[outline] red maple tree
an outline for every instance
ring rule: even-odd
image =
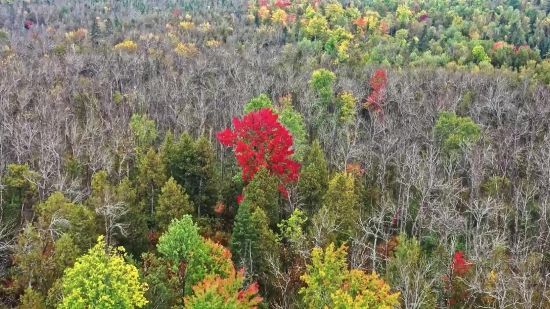
[[[377,70],[374,75],[370,80],[370,85],[372,89],[371,93],[364,104],[364,108],[368,108],[377,113],[382,117],[383,109],[382,111],[383,105],[384,100],[385,102],[385,90],[387,83],[387,76],[385,70]]]
[[[459,251],[455,253],[453,260],[453,265],[452,265],[454,273],[455,273],[459,276],[462,276],[466,274],[472,265],[472,264],[466,261],[466,255],[461,251]]]
[[[288,1],[278,0],[277,0],[274,5],[280,8],[281,9],[285,9],[287,7],[292,6],[292,3]]]
[[[473,265],[470,261],[467,261],[466,255],[461,251],[457,251],[453,257],[452,263],[450,266],[450,277],[444,276],[443,279],[445,286],[444,286],[448,293],[449,293],[448,304],[453,307],[457,306],[461,306],[468,296],[468,292],[461,280],[456,280],[465,276]]]
[[[362,17],[358,18],[353,21],[353,24],[357,25],[360,29],[362,29],[366,28],[367,24],[367,21]]]
[[[292,136],[289,132],[278,120],[278,115],[268,108],[264,108],[257,111],[246,114],[242,120],[235,118],[233,119],[234,129],[233,131],[228,128],[223,131],[216,134],[217,139],[224,145],[234,147],[238,163],[242,168],[242,179],[247,182],[251,181],[256,173],[263,167],[267,168],[271,175],[277,177],[280,182],[279,191],[286,195],[286,190],[283,185],[298,179],[300,164],[292,160],[291,157],[294,152],[291,148],[293,143]]]

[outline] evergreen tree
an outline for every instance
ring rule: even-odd
[[[3,213],[0,213],[0,224],[20,224],[23,220],[23,214],[28,211],[38,198],[38,191],[33,181],[37,180],[38,176],[30,170],[27,164],[21,165],[13,164],[9,164],[7,173],[2,178],[0,183],[3,187],[3,192],[0,192],[3,196],[0,200],[1,205],[0,209]]]
[[[114,25],[110,18],[107,18],[106,22],[105,23],[105,35],[108,37],[112,35],[114,31]]]
[[[99,42],[99,41],[101,34],[100,28],[99,27],[98,18],[94,18],[93,21],[91,30],[90,37],[93,43],[97,45]]]
[[[427,50],[429,46],[429,40],[428,29],[427,25],[424,25],[423,29],[418,42],[418,50],[421,52],[423,52]]]
[[[252,211],[254,211],[259,208],[263,210],[266,214],[270,225],[275,226],[279,223],[281,214],[278,204],[278,187],[277,178],[270,176],[266,168],[262,167],[256,174],[252,180],[247,186],[244,191],[244,197],[248,202]]]
[[[147,233],[148,229],[147,222],[147,216],[145,216],[142,210],[143,205],[141,205],[137,198],[137,193],[129,178],[126,177],[116,186],[115,190],[116,200],[124,203],[128,210],[128,211],[121,219],[121,221],[128,225],[126,237],[120,239],[120,243],[134,256],[137,257],[147,250],[148,244]]]
[[[151,220],[152,219],[157,202],[157,198],[163,185],[166,183],[166,174],[164,165],[162,161],[162,155],[158,153],[151,147],[145,156],[141,157],[138,164],[138,175],[136,179],[137,199],[140,201],[143,214],[149,214]]]
[[[156,225],[161,232],[165,231],[168,227],[172,219],[181,219],[185,214],[189,214],[193,212],[193,205],[189,202],[189,198],[184,189],[171,177],[162,188],[159,197],[158,206],[155,212],[155,221]]]
[[[193,201],[197,209],[197,214],[199,217],[204,213],[212,213],[218,199],[218,177],[215,166],[216,163],[214,150],[210,141],[203,136],[195,142],[195,151],[197,158],[197,163],[195,178],[193,181],[196,185],[190,185],[190,190],[193,190]]]
[[[244,267],[248,271],[253,271],[254,259],[258,253],[257,243],[258,239],[258,235],[255,229],[249,202],[245,198],[239,206],[235,220],[231,237],[229,243],[229,248],[232,254],[235,265],[239,268]]]
[[[355,180],[353,175],[342,172],[334,175],[334,176],[330,181],[327,191],[323,198],[323,207],[327,207],[329,215],[336,223],[339,227],[335,235],[333,235],[329,238],[337,237],[330,240],[336,240],[345,241],[351,236],[356,228],[356,221],[359,216],[359,210],[358,195],[355,189]]]
[[[321,206],[322,198],[328,187],[328,174],[325,156],[319,142],[316,139],[311,146],[305,160],[305,164],[301,171],[300,177],[298,181],[298,191],[302,200],[306,214],[311,217],[316,213]]]
[[[248,277],[261,282],[263,287],[270,284],[268,269],[268,259],[272,257],[278,257],[279,251],[277,235],[268,227],[268,218],[263,209],[258,207],[253,210],[250,208],[251,203],[246,195],[239,207],[235,221],[232,234],[229,243],[229,247],[233,256],[233,260],[237,268],[244,267]]]
[[[205,137],[201,137],[195,142],[189,134],[185,133],[181,136],[179,142],[175,144],[171,133],[167,133],[164,143],[162,147],[163,159],[168,171],[168,175],[174,178],[176,182],[184,188],[196,208],[198,217],[205,213],[211,213],[218,199],[217,178],[215,167],[215,155],[211,144]]]

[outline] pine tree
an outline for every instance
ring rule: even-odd
[[[190,195],[192,201],[194,201],[195,190],[192,190],[193,179],[197,173],[197,156],[195,148],[195,144],[191,136],[187,133],[182,134],[177,144],[173,140],[172,133],[167,133],[162,149],[164,163],[167,168],[168,176],[173,177],[178,184],[185,188]]]
[[[105,35],[108,37],[112,35],[114,31],[114,25],[110,18],[107,18],[105,25]]]
[[[169,132],[166,136],[162,147],[163,159],[169,175],[174,178],[176,182],[184,188],[196,208],[198,217],[205,213],[212,213],[214,207],[218,199],[218,195],[217,176],[215,166],[215,155],[211,144],[205,137],[201,137],[195,142],[189,134],[185,133],[181,135],[179,142],[175,144],[171,133]]]
[[[193,213],[193,205],[189,202],[189,198],[184,189],[180,185],[175,182],[174,178],[171,177],[162,188],[158,200],[158,205],[154,215],[156,225],[161,232],[166,231],[172,219],[180,219],[183,215]]]
[[[122,202],[126,205],[128,212],[121,219],[121,221],[128,225],[126,237],[120,239],[120,243],[134,256],[139,256],[146,251],[148,246],[147,231],[148,231],[147,218],[144,214],[142,209],[143,205],[138,200],[136,191],[129,178],[125,177],[115,188],[116,196],[116,200]]]
[[[164,165],[162,161],[162,154],[158,154],[151,146],[145,156],[141,157],[138,164],[138,175],[136,178],[137,197],[141,204],[143,214],[149,214],[150,218],[154,215],[154,210],[157,203],[157,198],[163,185],[166,183],[166,174]]]
[[[197,158],[196,178],[194,181],[196,185],[190,189],[195,189],[193,200],[197,209],[197,214],[199,217],[204,213],[213,213],[213,210],[218,200],[218,176],[215,167],[215,154],[211,142],[203,136],[195,142],[195,150]]]
[[[262,168],[256,174],[252,180],[247,186],[244,191],[244,198],[249,202],[251,210],[254,211],[259,208],[263,210],[266,214],[270,225],[275,226],[280,220],[280,209],[278,205],[278,187],[277,178],[270,176],[267,168]]]
[[[96,173],[92,176],[91,187],[92,191],[89,197],[86,201],[88,208],[94,215],[95,221],[95,225],[96,233],[100,235],[104,233],[104,229],[105,223],[104,219],[97,215],[97,211],[102,208],[109,204],[114,202],[113,195],[113,191],[108,179],[108,175],[105,171],[101,170]]]
[[[298,191],[302,200],[307,215],[311,217],[316,213],[321,206],[322,198],[328,187],[328,174],[325,156],[319,142],[315,139],[306,157],[304,168],[302,169],[298,183]]]
[[[93,43],[97,45],[99,42],[99,41],[101,34],[100,28],[99,27],[98,18],[94,18],[92,25],[90,36],[91,39]]]
[[[424,25],[423,29],[420,36],[418,43],[418,50],[421,52],[423,52],[427,50],[429,46],[429,42],[428,29],[427,25]]]
[[[247,273],[247,277],[253,280],[259,280],[263,286],[267,286],[273,282],[269,279],[268,262],[268,258],[279,256],[279,246],[277,236],[268,226],[268,217],[261,207],[257,207],[252,211],[250,199],[245,195],[241,204],[240,204],[229,243],[229,247],[233,256],[233,260],[238,269],[243,267]]]
[[[234,262],[237,268],[244,267],[248,271],[253,271],[254,259],[258,253],[257,243],[258,239],[258,235],[256,232],[252,218],[252,214],[249,203],[245,200],[238,206],[239,208],[235,220],[231,237],[229,243],[229,248],[232,254]]]
[[[167,131],[162,145],[160,151],[162,154],[163,163],[164,163],[166,170],[168,176],[171,176],[172,171],[173,167],[172,165],[176,155],[176,145],[174,141],[174,137],[172,132],[171,131]]]
[[[17,224],[22,223],[23,219],[22,214],[32,206],[38,198],[38,191],[36,186],[33,182],[38,179],[38,175],[30,170],[27,164],[21,165],[13,164],[9,164],[7,173],[2,178],[0,182],[3,186],[2,191],[2,199],[0,199],[2,213],[0,213],[1,224]]]
[[[351,236],[356,228],[356,221],[359,216],[359,210],[358,195],[355,191],[355,180],[353,175],[342,172],[334,175],[330,182],[326,193],[323,198],[323,207],[327,207],[329,215],[339,227],[338,232],[330,237],[331,238],[336,237],[336,240],[346,241],[349,236]]]

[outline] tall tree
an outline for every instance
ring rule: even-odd
[[[189,134],[185,133],[181,135],[178,143],[173,143],[173,137],[171,133],[167,133],[162,149],[163,156],[165,164],[168,170],[168,174],[175,179],[178,184],[184,187],[194,205],[199,216],[205,213],[212,213],[214,207],[218,199],[217,180],[217,176],[215,166],[215,155],[211,144],[205,137],[201,137],[195,142]]]
[[[123,248],[114,248],[106,245],[102,237],[98,237],[98,242],[87,254],[77,259],[74,267],[66,270],[63,279],[63,287],[64,293],[63,300],[59,308],[83,309],[88,308],[140,308],[147,304],[144,294],[147,289],[147,285],[140,282],[138,271],[136,267],[125,262],[125,256]]]
[[[142,206],[143,215],[147,214],[150,221],[154,215],[156,206],[158,202],[158,196],[160,193],[162,187],[166,181],[166,174],[163,162],[162,161],[162,154],[156,152],[152,147],[148,150],[146,155],[141,157],[138,164],[138,174],[136,178],[136,189],[137,197]]]
[[[237,267],[245,267],[248,271],[253,271],[254,259],[258,254],[258,234],[254,227],[254,223],[252,219],[252,213],[250,205],[247,200],[244,200],[239,206],[234,225],[232,234],[229,243],[229,248],[232,254],[233,260]]]
[[[158,206],[155,212],[155,221],[156,225],[161,232],[166,231],[172,219],[180,219],[186,214],[191,214],[193,211],[193,205],[189,200],[189,198],[185,191],[180,185],[176,183],[173,177],[171,177],[162,188],[159,197]]]
[[[87,202],[89,206],[96,214],[96,225],[99,233],[105,235],[107,244],[111,245],[117,236],[123,237],[127,235],[127,230],[128,224],[121,219],[129,212],[124,202],[117,200],[114,189],[109,182],[107,173],[104,171],[100,171],[92,177],[92,192]]]
[[[254,283],[245,288],[243,287],[245,280],[242,269],[237,273],[233,267],[231,273],[227,278],[221,278],[215,275],[209,275],[202,281],[193,286],[194,295],[185,297],[185,308],[191,309],[202,308],[237,309],[255,309],[262,299],[258,294],[258,284]]]
[[[35,183],[38,178],[38,175],[30,170],[27,164],[21,165],[13,164],[9,164],[7,173],[2,177],[1,182],[3,188],[2,197],[0,200],[0,221],[4,224],[21,224],[25,215],[38,198],[38,191]]]
[[[437,265],[435,260],[430,260],[422,250],[419,242],[416,238],[408,239],[405,234],[401,234],[397,239],[398,245],[395,249],[393,256],[389,260],[387,266],[387,272],[386,276],[391,286],[401,292],[401,300],[405,303],[414,303],[421,307],[435,307],[436,303],[435,294],[433,290],[437,282],[443,276],[436,276]]]
[[[303,300],[307,308],[376,308],[381,309],[394,307],[399,304],[398,299],[400,293],[391,293],[389,285],[379,278],[374,271],[370,276],[359,270],[354,270],[348,271],[346,262],[347,252],[347,247],[343,246],[336,249],[332,243],[323,252],[323,248],[314,248],[312,252],[312,264],[307,266],[307,272],[300,278],[306,283],[306,287],[302,288],[299,293],[303,295]]]
[[[121,222],[126,224],[126,237],[118,239],[123,246],[127,249],[129,253],[136,257],[140,256],[143,252],[147,250],[149,242],[147,235],[148,229],[147,218],[142,210],[143,206],[138,199],[136,191],[131,180],[126,176],[115,188],[115,192],[116,200],[123,203],[129,211],[121,217]]]
[[[160,254],[166,259],[170,260],[172,264],[172,271],[180,276],[180,286],[184,297],[192,294],[192,286],[201,281],[208,275],[214,274],[224,278],[229,277],[231,264],[229,251],[221,246],[203,238],[198,233],[198,228],[193,222],[190,215],[184,215],[182,219],[174,219],[170,225],[167,232],[161,236],[157,247]],[[180,274],[180,268],[186,265],[184,272]]]
[[[270,174],[276,176],[279,180],[280,185],[279,189],[283,194],[287,193],[283,184],[294,181],[298,178],[298,171],[300,164],[292,160],[291,156],[295,152],[291,149],[292,143],[292,138],[287,129],[277,121],[278,117],[272,110],[266,108],[256,112],[252,112],[244,116],[242,120],[234,118],[234,131],[227,129],[216,134],[219,141],[226,146],[231,146],[235,148],[237,160],[243,170],[242,175],[242,179],[247,182],[251,181],[256,173],[263,167],[267,168]]]
[[[202,136],[195,142],[195,151],[197,158],[197,163],[196,172],[194,176],[194,185],[190,186],[189,190],[191,190],[193,201],[197,210],[197,215],[200,217],[203,213],[212,214],[215,205],[218,200],[218,177],[215,166],[215,153],[211,142],[206,137]]]
[[[316,213],[321,206],[323,196],[326,192],[328,188],[328,173],[326,159],[320,144],[318,140],[315,140],[312,144],[306,156],[304,167],[302,168],[298,182],[298,191],[305,210],[307,215],[311,217]]]
[[[244,267],[247,282],[259,280],[264,287],[269,284],[269,276],[267,271],[269,259],[278,257],[279,251],[278,239],[274,232],[268,227],[268,218],[265,212],[258,207],[251,211],[251,203],[245,193],[245,195],[236,216],[232,234],[229,243],[229,247],[233,255],[233,260],[237,267]]]
[[[278,201],[278,186],[277,179],[269,175],[269,172],[266,168],[262,167],[256,174],[252,180],[244,190],[244,195],[249,204],[252,211],[258,208],[262,209],[266,214],[269,220],[269,225],[274,226],[280,221],[281,211]]]

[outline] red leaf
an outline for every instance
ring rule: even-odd
[[[284,126],[278,122],[278,115],[274,113],[271,109],[265,108],[245,115],[242,120],[234,118],[234,130],[227,129],[216,134],[217,139],[224,145],[234,147],[238,164],[242,167],[242,179],[245,181],[251,181],[256,173],[263,167],[267,168],[270,174],[278,178],[280,181],[279,191],[285,195],[287,194],[284,184],[290,182],[297,180],[300,164],[290,159],[293,153],[292,146],[292,136]]]

